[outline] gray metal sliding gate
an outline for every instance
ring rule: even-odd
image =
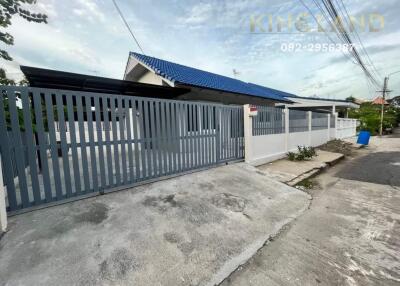
[[[83,195],[129,186],[147,180],[210,166],[244,157],[243,122],[243,107],[145,98],[117,95],[20,87],[10,87],[0,86],[2,97],[0,101],[0,137],[1,157],[6,188],[8,212]]]

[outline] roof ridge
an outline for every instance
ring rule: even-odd
[[[161,60],[170,64],[173,64],[184,68],[188,68],[196,70],[202,72],[207,73],[218,76],[223,77],[236,81],[247,84],[249,82],[242,81],[244,80],[237,79],[224,75],[218,74],[214,72],[209,71],[200,69],[198,68],[192,67],[185,65],[162,59],[151,56],[146,55],[135,52],[130,52],[131,56],[133,54],[138,60],[137,56],[143,56],[157,60]]]

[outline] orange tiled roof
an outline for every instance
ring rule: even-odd
[[[389,103],[381,97],[376,97],[372,102],[373,104],[382,105],[382,102],[385,106],[386,105]]]

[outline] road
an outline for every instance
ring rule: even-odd
[[[223,286],[240,285],[400,285],[400,136],[389,136],[385,138],[374,138],[370,147],[357,151],[354,156],[335,166],[313,180],[315,187],[309,191],[313,197],[313,201],[308,211],[289,225],[273,240],[260,249],[256,255],[224,281]]]

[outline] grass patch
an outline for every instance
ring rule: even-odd
[[[306,179],[300,182],[296,185],[296,188],[303,190],[308,190],[317,189],[320,185],[315,181],[311,179]]]
[[[293,152],[288,152],[287,155],[289,160],[292,161],[300,161],[309,160],[316,156],[317,156],[316,151],[316,150],[314,147],[298,146],[298,151],[297,153]]]

